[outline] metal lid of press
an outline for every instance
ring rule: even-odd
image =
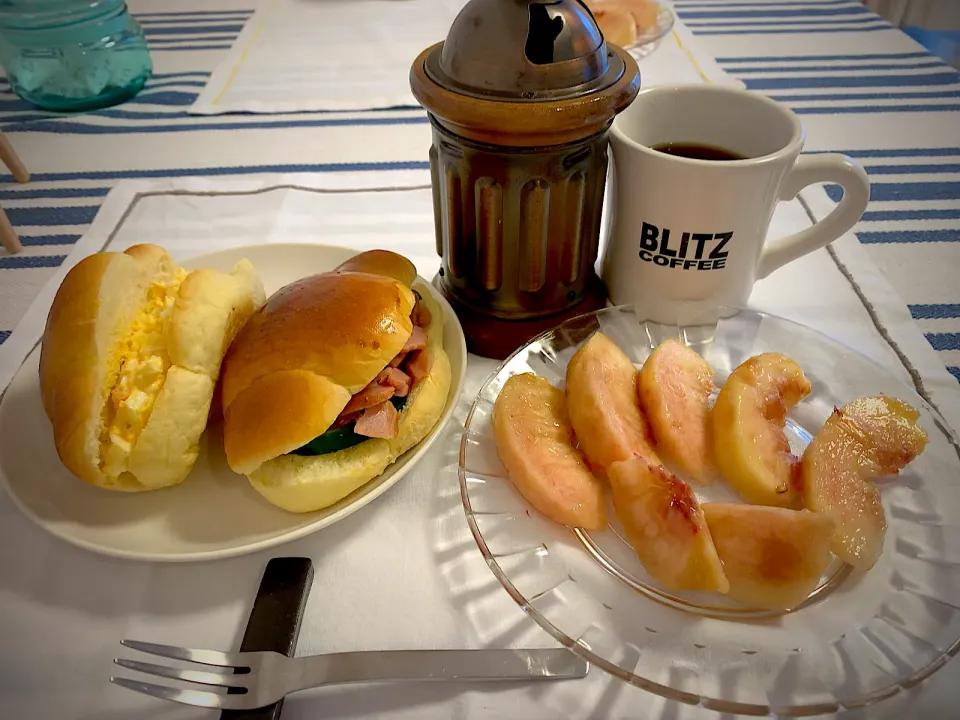
[[[625,65],[619,54],[609,51],[592,15],[579,0],[471,0],[456,18],[445,41],[426,57],[424,67],[427,75],[439,85],[458,93],[480,98],[521,101],[559,100],[578,97],[597,92],[616,83],[624,75]]]
[[[488,144],[521,147],[541,147],[568,143],[606,130],[616,114],[630,104],[639,91],[639,71],[635,60],[622,48],[606,44],[589,11],[579,0],[471,0],[455,20],[446,41],[426,48],[412,64],[410,78],[412,93],[429,112],[432,121],[457,136]]]

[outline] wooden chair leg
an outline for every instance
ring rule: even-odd
[[[10,254],[14,254],[22,250],[22,245],[16,232],[2,208],[0,208],[0,243]]]
[[[0,160],[9,169],[15,180],[19,183],[25,183],[29,181],[30,175],[9,141],[0,130]],[[23,249],[19,238],[4,210],[0,207],[0,244],[11,254],[15,254]]]
[[[29,181],[30,175],[9,141],[4,134],[0,131],[0,159],[9,169],[15,180],[19,183],[25,183]]]
[[[9,141],[0,130],[0,161],[9,169],[15,180],[19,183],[25,183],[29,181],[30,175]],[[4,210],[0,207],[0,244],[11,254],[15,254],[23,249],[19,238]]]

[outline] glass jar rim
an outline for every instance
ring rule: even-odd
[[[21,4],[14,5],[10,0],[0,0],[0,27],[7,31],[22,32],[46,31],[63,27],[73,27],[91,22],[99,22],[109,17],[127,13],[126,0],[86,0],[70,6],[62,0],[30,0],[29,5]]]

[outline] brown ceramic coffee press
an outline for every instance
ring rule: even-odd
[[[595,273],[602,204],[607,167],[607,132],[615,116],[633,100],[639,91],[639,71],[633,58],[620,48],[606,44],[590,12],[579,0],[471,0],[456,18],[445,41],[428,48],[415,60],[410,74],[413,93],[429,112],[434,134],[430,157],[438,254],[442,257],[437,283],[454,308],[464,328],[470,351],[485,356],[502,358],[534,336],[571,316],[602,307],[606,295]]]

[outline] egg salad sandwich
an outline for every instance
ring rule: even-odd
[[[442,344],[442,315],[426,289],[415,291],[416,270],[404,256],[379,250],[360,254],[333,271],[306,278],[278,290],[242,329],[224,359],[222,381],[225,452],[232,470],[248,476],[253,487],[270,502],[291,512],[309,512],[330,506],[381,474],[392,462],[427,436],[442,415],[451,382],[451,366]]]
[[[139,244],[123,252],[101,252],[86,258],[69,271],[56,295],[44,331],[39,371],[42,403],[53,428],[55,445],[61,461],[76,476],[93,485],[116,491],[142,491],[176,485],[186,478],[198,456],[199,440],[206,426],[223,355],[244,323],[265,302],[263,286],[249,261],[241,260],[229,274],[207,269],[187,271],[179,267],[163,247]]]

